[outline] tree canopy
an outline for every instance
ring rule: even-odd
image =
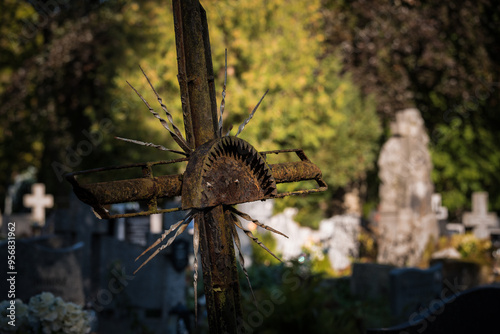
[[[500,106],[499,102],[500,62],[498,55],[500,44],[500,8],[494,0],[439,2],[422,0],[384,1],[373,1],[357,0],[350,2],[329,0],[324,2],[324,13],[327,17],[326,40],[330,52],[342,51],[344,70],[352,74],[355,83],[366,93],[372,93],[376,97],[378,113],[384,123],[393,118],[396,111],[408,107],[416,107],[422,112],[431,140],[430,146],[434,167],[433,175],[436,191],[443,194],[443,202],[452,212],[459,213],[469,206],[472,191],[485,190],[490,193],[490,204],[495,210],[500,210],[500,179],[497,172],[500,168]]]
[[[339,190],[360,183],[368,183],[368,200],[376,201],[375,158],[381,143],[381,123],[385,129],[397,110],[413,106],[421,110],[430,134],[436,191],[443,193],[444,204],[457,213],[466,208],[472,191],[488,190],[493,209],[500,209],[500,150],[498,89],[499,81],[499,10],[493,0],[441,3],[413,0],[387,2],[358,0],[268,1],[257,0],[223,1],[206,0],[201,2],[207,11],[219,103],[224,77],[224,50],[228,48],[228,77],[224,131],[243,122],[265,91],[269,92],[241,136],[259,149],[303,148],[312,161],[319,165],[330,188],[328,193],[318,196],[290,198],[279,205],[300,205],[303,223],[314,225],[311,215],[328,209]],[[0,47],[0,198],[14,175],[31,166],[37,167],[39,180],[47,184],[48,191],[64,197],[70,189],[60,178],[63,172],[108,165],[173,158],[173,154],[117,141],[114,136],[127,137],[174,148],[175,144],[126,83],[133,85],[154,106],[155,99],[138,65],[142,66],[182,129],[182,115],[179,94],[171,2],[158,0],[136,1],[89,1],[56,5],[52,2],[24,2],[5,0],[0,15]]]

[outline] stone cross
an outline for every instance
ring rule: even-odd
[[[32,194],[24,195],[23,199],[23,203],[25,207],[32,209],[32,218],[33,222],[37,223],[41,226],[44,226],[45,222],[45,208],[52,208],[54,204],[54,200],[52,195],[45,194],[45,185],[41,183],[37,183],[32,185]]]
[[[474,192],[472,195],[472,212],[465,212],[463,216],[463,223],[465,227],[472,227],[474,232],[475,236],[480,239],[484,239],[490,237],[490,228],[499,228],[499,222],[496,213],[492,212],[488,212],[488,192]]]
[[[442,199],[441,194],[435,193],[431,195],[431,204],[432,210],[436,216],[437,221],[438,220],[444,220],[448,219],[448,210],[447,208],[442,206]]]

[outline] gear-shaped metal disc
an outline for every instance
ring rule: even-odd
[[[182,206],[183,210],[195,208],[199,209],[223,204],[230,205],[275,197],[277,193],[275,180],[265,160],[254,147],[245,141],[236,137],[227,136],[212,140],[199,147],[192,153],[184,175],[182,190]]]

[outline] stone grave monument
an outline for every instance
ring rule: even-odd
[[[433,186],[430,175],[432,167],[430,155],[427,146],[429,139],[424,127],[423,120],[418,109],[406,109],[396,114],[396,121],[392,125],[392,135],[382,147],[378,162],[381,184],[379,189],[380,201],[378,217],[377,236],[379,250],[377,261],[381,263],[392,264],[399,266],[407,265],[412,266],[417,265],[428,242],[438,240],[439,230],[435,215],[431,206],[431,197],[433,193]]]
[[[488,192],[474,192],[472,195],[472,212],[465,212],[462,219],[463,221],[463,225],[467,228],[472,228],[475,236],[480,239],[485,239],[490,237],[491,230],[498,230],[500,226],[496,213],[492,212],[488,212]]]
[[[389,328],[373,329],[368,329],[366,334],[438,334],[449,333],[458,334],[481,333],[498,333],[498,311],[500,308],[500,287],[496,286],[484,286],[457,293],[449,297],[434,299],[428,307],[412,314],[410,318],[404,323]]]
[[[16,187],[12,186],[10,187],[5,200],[5,214],[3,220],[6,222],[16,222],[16,235],[18,238],[36,236],[44,228],[46,220],[45,214],[45,210],[53,207],[54,203],[53,196],[45,193],[45,185],[42,183],[36,183],[31,185],[31,194],[24,194],[22,197],[23,210],[31,210],[31,214],[23,212],[13,212],[15,197],[19,197],[20,195],[16,193]],[[5,235],[5,226],[1,229]],[[22,204],[18,203],[18,207]]]
[[[36,183],[32,185],[32,194],[26,194],[23,198],[23,202],[24,206],[32,209],[31,218],[34,224],[37,224],[42,227],[45,225],[45,208],[52,208],[54,204],[54,200],[52,195],[45,194],[45,185],[42,183]]]
[[[178,236],[174,243],[133,276],[132,272],[139,266],[134,259],[147,248],[132,240],[119,240],[114,236],[101,236],[99,241],[98,268],[99,275],[98,280],[99,289],[93,297],[93,308],[99,311],[106,310],[112,317],[100,317],[100,329],[117,331],[117,329],[126,330],[129,323],[125,321],[120,321],[120,312],[129,307],[134,309],[140,321],[152,329],[169,328],[172,309],[179,305],[186,305],[186,277],[185,270],[189,263],[188,259],[192,249],[191,237],[185,232]],[[184,218],[185,212],[179,211],[163,215],[164,222],[161,233],[179,220]],[[158,238],[158,234],[148,233],[146,242],[148,245]],[[123,274],[118,284],[112,282],[117,280],[114,274],[119,273]],[[124,322],[118,326],[113,324],[117,322]],[[146,218],[149,222],[149,217],[133,217],[136,218]]]
[[[319,231],[314,231],[315,237],[320,239],[320,243],[323,249],[327,250],[327,254],[330,262],[331,267],[335,270],[343,270],[351,265],[351,260],[359,257],[359,243],[358,239],[360,231],[360,217],[355,215],[337,215],[330,218],[320,221]]]
[[[431,267],[424,270],[416,268],[400,268],[392,270],[389,275],[390,283],[390,296],[391,310],[395,318],[406,319],[414,312],[421,308],[425,308],[434,298],[439,298],[442,290],[443,277],[442,276],[442,264],[438,263]]]
[[[83,287],[81,266],[83,243],[68,244],[66,239],[52,236],[45,236],[41,237],[16,240],[16,297],[28,302],[31,297],[42,292],[52,292],[55,296],[59,296],[65,301],[83,305],[85,301]],[[5,241],[0,244],[0,256],[7,259],[7,244]],[[0,284],[0,294],[7,297],[7,284]],[[8,272],[6,266],[8,261],[0,261],[0,270],[5,273]]]
[[[397,267],[392,265],[388,265],[373,263],[353,263],[352,272],[350,283],[350,289],[352,294],[363,299],[371,299],[375,300],[380,298],[385,299],[389,299],[390,290],[389,273]]]
[[[441,194],[435,193],[431,195],[431,204],[432,210],[435,215],[439,228],[439,235],[441,236],[448,235],[447,227],[448,221],[448,210],[446,207],[442,206],[442,198]]]
[[[283,260],[290,260],[299,257],[303,252],[306,247],[321,256],[327,255],[331,266],[335,270],[342,270],[347,268],[351,263],[351,259],[359,257],[359,250],[358,237],[360,229],[360,218],[354,215],[337,215],[321,221],[318,230],[314,230],[308,227],[301,226],[293,220],[297,212],[297,208],[286,208],[283,212],[272,217],[265,222],[269,225],[288,236],[290,238],[285,238],[281,236],[273,236],[276,241],[276,251],[281,254]]]

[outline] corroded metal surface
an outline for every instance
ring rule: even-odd
[[[307,158],[303,151],[299,149],[258,152],[246,141],[235,137],[225,137],[210,141],[196,149],[188,159],[180,159],[97,169],[68,174],[66,178],[70,181],[78,198],[85,203],[92,206],[102,219],[167,212],[154,206],[158,199],[178,196],[182,196],[182,210],[195,208],[200,209],[222,205],[232,205],[247,202],[324,191],[327,187],[323,180],[320,169]],[[86,184],[80,184],[76,176],[136,167],[142,169],[142,178]],[[147,201],[151,203],[148,211],[123,215],[109,215],[104,208],[105,205],[132,201]],[[153,176],[152,167],[156,165],[169,164],[189,161],[184,174]],[[316,180],[318,188],[278,193],[275,184],[298,182],[308,180]],[[267,165],[265,158],[272,154],[281,154],[283,153],[294,153],[302,160]]]
[[[249,144],[244,140],[234,137],[225,137],[213,140],[201,146],[193,153],[187,166],[182,189],[182,209],[197,208],[205,208],[223,204],[230,205],[263,199],[272,197],[276,195],[276,184],[267,164],[260,154]]]
[[[181,159],[97,169],[67,174],[67,178],[71,183],[78,198],[89,205],[103,218],[117,218],[125,215],[109,215],[105,212],[104,205],[136,201],[149,201],[153,204],[148,211],[131,214],[125,214],[129,216],[166,212],[153,206],[158,199],[178,196],[182,195],[182,210],[195,208],[200,209],[222,205],[232,205],[247,202],[324,191],[327,187],[323,180],[320,169],[307,158],[301,149],[258,152],[247,142],[235,137],[224,137],[220,139],[215,139],[197,148],[188,159]],[[142,168],[143,178],[103,182],[90,184],[80,184],[76,176],[134,167]],[[153,176],[152,166],[163,164],[170,164],[189,160],[185,174]],[[277,193],[276,184],[314,180],[318,183],[318,188],[299,190],[293,192]],[[294,153],[302,160],[268,165],[264,157],[283,153]]]
[[[128,217],[146,215],[169,212],[178,210],[181,208],[171,209],[158,209],[156,205],[158,199],[181,195],[182,180],[183,176],[181,174],[173,175],[162,175],[155,177],[152,168],[159,165],[165,165],[187,161],[186,158],[167,161],[163,161],[133,164],[103,168],[99,168],[66,174],[65,178],[72,184],[74,192],[79,199],[92,207],[99,218],[104,219]],[[123,170],[134,168],[140,168],[144,177],[132,179],[83,184],[79,180],[79,178],[98,173]],[[109,204],[131,202],[134,201],[144,201],[148,202],[148,210],[142,212],[125,214],[113,215],[106,210],[104,206]]]

